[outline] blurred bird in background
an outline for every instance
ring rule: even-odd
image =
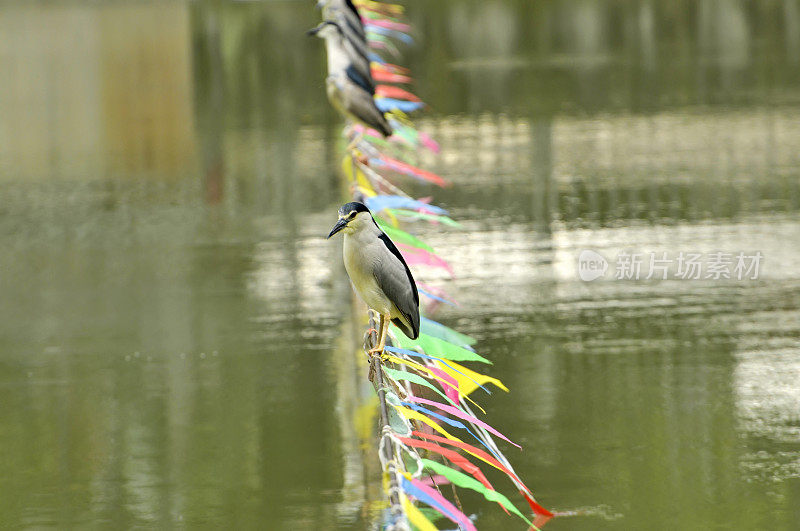
[[[365,58],[369,58],[370,54],[366,39],[366,32],[357,9],[350,0],[321,0],[318,4],[322,9],[323,20],[336,22],[341,26],[343,33],[352,46],[356,48]]]
[[[363,25],[356,9],[349,0],[324,0],[321,4],[323,11],[324,21],[307,33],[325,40],[327,57],[328,73],[326,80],[326,91],[329,100],[334,107],[347,118],[380,132],[384,137],[390,136],[393,130],[383,113],[377,106],[374,98],[375,86],[371,72],[369,55]],[[361,135],[351,142],[349,148],[355,147],[361,139]]]

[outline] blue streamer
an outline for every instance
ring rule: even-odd
[[[442,208],[399,195],[380,195],[367,198],[365,203],[371,211],[376,212],[387,208],[394,209],[401,209],[416,210],[423,209],[431,213],[438,215],[447,215],[448,211]]]
[[[431,497],[425,492],[413,485],[407,478],[403,477],[402,480],[402,488],[405,493],[430,506],[452,521],[460,526],[462,523],[460,518]]]
[[[368,55],[368,60],[371,62],[375,62],[381,64],[385,64],[386,62],[381,56],[374,52],[370,52]]]
[[[405,402],[401,402],[402,406],[410,408],[440,420],[453,427],[466,430],[471,435],[485,446],[485,443],[466,426],[459,421],[454,420],[440,414],[434,412],[422,406],[420,406],[415,403]]]
[[[414,40],[411,36],[405,33],[398,30],[393,29],[375,25],[367,23],[364,28],[369,32],[390,37],[393,37],[398,39],[406,44],[413,44]]]
[[[502,462],[502,457],[497,454],[485,441],[466,426],[462,422],[450,419],[440,414],[436,413],[414,403],[401,402],[402,405],[435,418],[455,428],[465,429],[473,438],[479,442],[500,462]]]
[[[434,300],[448,304],[452,306],[456,305],[452,302],[432,294],[426,291],[421,289],[418,286],[418,292],[423,295]]]
[[[422,102],[417,102],[400,100],[392,98],[375,98],[376,105],[381,112],[388,112],[394,110],[399,110],[405,113],[409,113],[420,109],[426,105]]]

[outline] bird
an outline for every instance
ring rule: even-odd
[[[386,341],[386,333],[389,322],[394,323],[409,339],[418,339],[420,330],[419,295],[414,278],[400,252],[391,240],[378,226],[368,208],[361,202],[350,202],[343,205],[338,211],[338,220],[328,235],[328,239],[341,231],[343,235],[343,255],[344,265],[355,291],[366,304],[380,315],[378,341],[377,345],[368,351],[370,355],[383,354]]]
[[[349,54],[353,55],[356,60],[360,62],[366,61],[367,66],[377,57],[374,53],[370,51],[366,40],[363,36],[363,28],[361,34],[358,33],[352,21],[348,19],[345,11],[337,10],[329,10],[324,19],[328,21],[335,22],[339,27],[344,37],[345,46]],[[367,72],[371,78],[371,67]]]
[[[361,63],[365,60],[368,66],[373,62],[384,63],[380,56],[369,49],[366,30],[358,10],[351,0],[319,0],[318,5],[322,10],[323,20],[337,23],[345,39],[346,51],[357,61]],[[374,84],[370,67],[364,75]]]
[[[385,137],[391,136],[393,130],[382,112],[378,108],[373,97],[375,91],[368,60],[356,51],[345,37],[338,23],[327,20],[307,32],[310,35],[314,35],[325,40],[328,66],[328,76],[326,80],[326,90],[329,101],[344,116],[378,131]]]
[[[322,9],[324,19],[328,20],[337,19],[340,23],[343,21],[346,28],[346,33],[350,34],[358,40],[366,44],[366,32],[359,12],[351,0],[319,0],[317,6]]]

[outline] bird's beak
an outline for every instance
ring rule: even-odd
[[[348,223],[349,220],[342,218],[340,218],[334,226],[328,236],[328,238],[332,237],[334,235],[338,232],[342,230]]]
[[[324,25],[324,23],[323,23],[307,31],[306,34],[308,36],[315,36],[321,29]]]

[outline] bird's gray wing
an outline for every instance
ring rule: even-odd
[[[339,25],[345,37],[358,53],[367,58],[370,53],[366,45],[366,39],[364,30],[360,23],[360,19],[352,20],[352,12],[338,11],[333,15],[336,21]]]
[[[352,30],[356,32],[361,40],[365,40],[366,36],[365,32],[359,11],[352,2],[351,0],[334,0],[326,3],[326,10],[330,10],[332,12],[337,12],[348,19],[348,24]]]
[[[343,4],[346,7],[348,16],[351,20],[353,25],[359,28],[363,40],[366,38],[365,34],[365,30],[363,24],[360,13],[351,0],[344,0]]]
[[[374,266],[373,274],[380,288],[407,320],[407,324],[398,319],[391,320],[409,337],[415,340],[419,335],[419,297],[415,281],[408,267],[399,251],[390,239],[382,231],[379,237],[382,243],[386,248],[381,261]]]
[[[343,40],[343,48],[347,55],[350,64],[347,70],[357,72],[360,77],[369,85],[367,89],[372,95],[375,92],[372,78],[371,69],[368,59],[364,56],[360,55],[358,51],[351,45],[350,41],[345,38]]]
[[[347,111],[360,121],[369,126],[379,131],[385,136],[390,136],[393,130],[386,120],[383,114],[377,107],[371,94],[360,87],[359,85],[348,79],[342,88],[342,93],[344,105]]]
[[[350,80],[357,84],[363,89],[368,92],[372,95],[374,95],[375,91],[374,85],[372,83],[370,78],[364,78],[351,64],[345,71],[345,73]]]

